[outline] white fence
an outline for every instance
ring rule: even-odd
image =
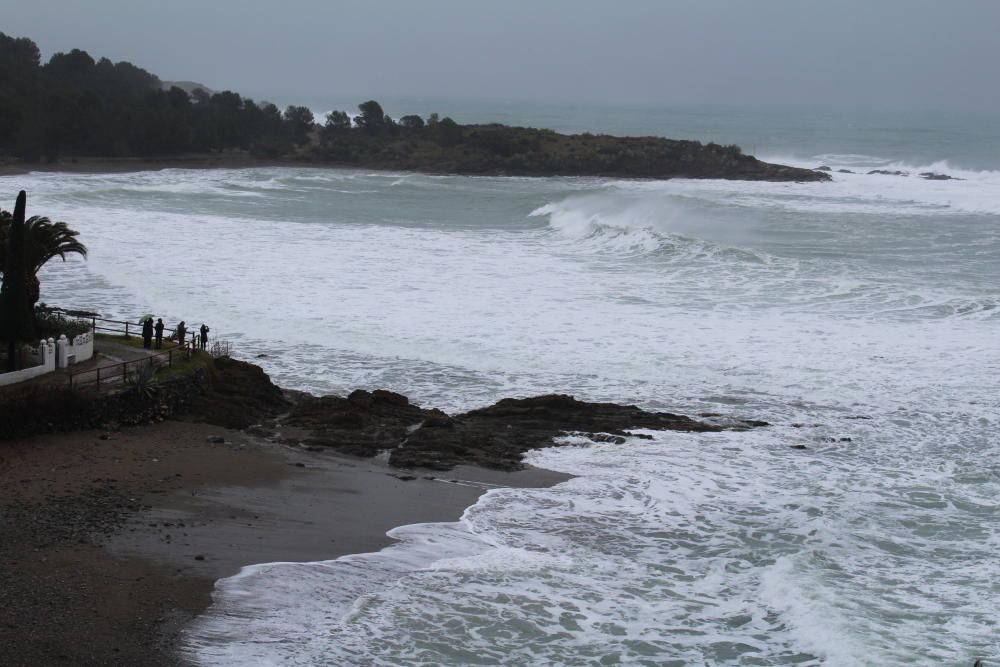
[[[47,340],[41,340],[37,349],[33,351],[37,365],[11,372],[0,374],[0,386],[4,386],[18,383],[54,371],[56,367],[56,342],[51,338]],[[92,336],[90,342],[90,355],[94,354]]]
[[[11,385],[52,372],[58,368],[66,368],[71,365],[92,359],[94,352],[94,335],[92,331],[76,336],[71,340],[67,339],[65,335],[61,335],[58,340],[49,339],[41,340],[38,347],[31,350],[36,364],[20,370],[7,373],[0,374],[0,386]]]
[[[93,357],[93,351],[94,341],[92,332],[88,332],[77,336],[70,341],[62,334],[56,344],[56,368],[66,368],[70,365],[88,360]]]

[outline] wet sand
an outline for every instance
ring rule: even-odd
[[[168,421],[109,433],[88,431],[0,443],[0,664],[147,665],[178,664],[173,645],[181,628],[209,604],[215,580],[234,574],[244,565],[274,561],[311,561],[376,550],[392,542],[384,533],[395,526],[428,521],[453,521],[486,490],[495,486],[547,486],[567,479],[564,475],[536,469],[508,474],[465,466],[446,473],[398,471],[379,462],[293,448],[201,423]]]

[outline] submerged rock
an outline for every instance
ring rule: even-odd
[[[927,180],[965,180],[948,175],[932,172],[924,172],[919,175]]]

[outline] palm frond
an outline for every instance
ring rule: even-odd
[[[77,240],[78,232],[69,228],[65,222],[53,222],[46,216],[34,216],[25,221],[25,243],[26,263],[34,273],[50,260],[58,256],[65,262],[67,254],[78,254],[86,258],[88,250],[86,246]],[[0,273],[3,273],[6,260],[7,236],[13,217],[11,213],[0,210]]]
[[[26,221],[25,228],[25,244],[28,262],[36,272],[48,261],[58,256],[65,262],[67,254],[77,254],[87,257],[87,247],[77,240],[78,232],[69,228],[65,222],[51,222],[49,218],[42,216],[33,216]]]

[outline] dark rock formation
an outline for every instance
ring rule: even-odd
[[[522,456],[528,450],[555,445],[552,439],[562,434],[579,432],[594,436],[597,440],[624,443],[630,429],[651,429],[701,432],[766,425],[762,422],[739,422],[723,426],[697,421],[676,414],[647,412],[634,406],[584,402],[567,395],[550,395],[524,399],[505,399],[492,406],[452,417],[438,410],[427,410],[411,404],[405,396],[386,391],[359,391],[345,398],[333,396],[303,398],[280,424],[306,430],[299,442],[306,447],[327,447],[346,454],[369,457],[388,450],[390,465],[407,468],[418,467],[446,470],[460,464],[476,464],[495,469],[514,470],[522,467]]]
[[[906,172],[900,171],[894,171],[877,169],[867,172],[867,175],[881,175],[902,176],[906,176],[910,175]]]
[[[369,391],[357,390],[345,398],[337,396],[309,397],[300,400],[281,424],[308,429],[309,435],[300,441],[308,447],[329,447],[346,454],[364,457],[375,456],[379,451],[397,446],[406,439],[411,431],[427,421],[433,423],[437,415],[444,419],[449,419],[442,412],[425,410],[410,404],[406,396],[383,390]]]
[[[838,169],[837,172],[839,173],[852,174],[857,173],[847,169]]]
[[[287,410],[290,404],[285,398],[281,389],[275,385],[259,366],[224,357],[215,359],[204,390],[192,407],[193,413],[208,422],[222,427],[240,429],[248,427]]]
[[[145,424],[184,414],[189,414],[224,428],[246,428],[287,411],[291,404],[258,366],[226,358],[214,359],[210,367],[154,384],[155,392],[147,396],[125,387],[115,391],[96,392],[57,385],[17,385],[0,388],[0,441],[42,434],[112,426]]]
[[[932,172],[924,172],[919,175],[927,180],[965,180],[948,175],[936,173]]]

